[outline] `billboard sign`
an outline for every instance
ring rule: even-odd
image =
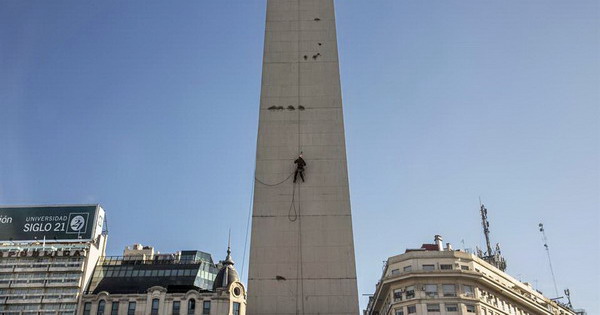
[[[83,241],[92,239],[96,234],[101,232],[102,221],[96,224],[98,217],[103,221],[103,210],[97,205],[70,205],[68,206],[42,206],[20,207],[0,207],[0,241],[45,241],[50,242],[54,241],[75,240]]]

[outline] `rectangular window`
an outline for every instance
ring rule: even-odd
[[[127,315],[135,315],[136,307],[136,302],[133,301],[128,303],[128,310]]]
[[[449,312],[458,312],[458,304],[446,304],[446,311]]]
[[[180,305],[181,307],[180,301],[173,301],[172,314],[173,315],[179,315],[180,313]]]
[[[469,269],[469,267],[468,266],[462,265],[461,268],[461,270],[465,270],[468,271]]]
[[[440,305],[438,304],[427,304],[427,312],[440,312]]]
[[[210,314],[211,306],[211,301],[204,301],[203,304],[203,315],[208,315]]]
[[[406,297],[407,299],[411,299],[415,297],[415,295],[414,286],[410,286],[406,288]]]
[[[405,266],[403,269],[404,272],[408,272],[412,271],[412,266]]]
[[[234,302],[233,305],[233,315],[240,315],[241,304],[237,302]]]
[[[91,302],[85,302],[84,306],[83,315],[90,315],[91,309]]]
[[[473,287],[469,285],[463,285],[463,289],[465,296],[473,297],[474,295]]]
[[[151,309],[151,315],[158,315],[159,313],[159,306],[160,302],[159,299],[154,299],[152,300]]]
[[[408,312],[406,313],[411,314],[416,313],[416,305],[410,305],[412,306],[408,306],[407,309]]]
[[[404,315],[404,311],[401,309],[397,309],[394,314],[397,315]]]
[[[466,309],[468,313],[475,313],[475,306],[473,305],[466,305]]]
[[[111,315],[118,315],[119,303],[120,302],[112,302],[111,307]]]
[[[400,274],[400,273],[399,269],[394,269],[391,271],[391,275],[396,275]]]
[[[453,284],[443,284],[443,296],[446,297],[455,297],[456,295],[456,286]]]
[[[437,297],[438,293],[438,286],[435,284],[426,284],[424,287],[425,293],[427,297]]]
[[[394,301],[401,301],[402,299],[402,291],[401,289],[397,289],[393,291],[393,297]]]
[[[450,264],[441,264],[440,267],[441,270],[452,270],[453,268],[454,267]]]
[[[427,271],[431,271],[435,270],[435,265],[423,265],[423,270]]]

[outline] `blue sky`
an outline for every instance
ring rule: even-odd
[[[586,308],[590,314],[600,314],[598,289],[600,177],[600,6],[597,1],[428,1],[337,1],[338,30],[360,295],[373,292],[384,259],[442,235],[456,247],[484,246],[478,213],[480,195],[490,212],[492,240],[501,244],[511,273],[553,297],[553,286],[537,223],[545,223],[559,289],[570,288],[575,306]],[[110,233],[108,254],[119,255],[124,246],[136,242],[152,245],[164,252],[186,249],[204,249],[219,259],[224,256],[229,227],[238,270],[242,270],[245,235],[252,186],[261,71],[265,1],[132,2],[0,1],[0,204],[99,203],[106,209]]]

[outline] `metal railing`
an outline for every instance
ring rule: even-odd
[[[206,263],[210,264],[210,262],[206,260],[202,259],[178,259],[180,258],[166,259],[163,258],[159,259],[144,259],[143,257],[131,256],[133,257],[113,256],[105,256],[99,258],[97,266],[118,266],[141,265],[184,265],[201,264]]]

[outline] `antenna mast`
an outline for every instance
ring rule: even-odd
[[[566,296],[568,300],[568,304],[567,305],[571,308],[573,308],[571,301],[570,295],[570,291],[569,289],[565,289],[564,291],[565,295]]]
[[[487,210],[480,200],[480,210],[482,221],[482,225],[486,241],[487,250],[486,255],[491,255],[492,253],[492,249],[489,235],[490,233],[489,226],[490,226],[487,215]]]
[[[505,259],[501,256],[501,252],[499,244],[496,244],[496,248],[493,250],[490,239],[490,233],[489,226],[490,226],[487,215],[487,210],[480,200],[480,212],[482,221],[482,225],[486,241],[487,250],[484,254],[481,250],[477,249],[477,255],[482,259],[501,270],[501,271],[505,271],[507,266]]]
[[[559,296],[555,275],[553,269],[548,243],[543,224],[539,222],[539,230],[542,234],[542,238],[547,255],[551,273],[555,291],[555,293],[557,297]]]

